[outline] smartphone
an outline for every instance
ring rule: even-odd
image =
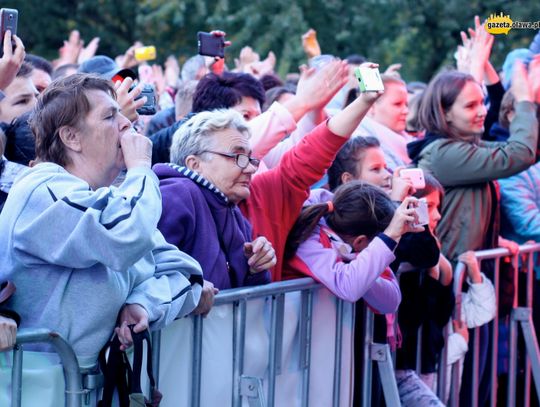
[[[139,61],[145,61],[152,60],[156,59],[156,50],[155,46],[146,46],[144,47],[140,47],[135,49],[134,54],[136,60]]]
[[[355,70],[355,75],[359,83],[360,92],[369,92],[384,91],[384,85],[381,77],[378,68],[361,67],[357,67]]]
[[[210,33],[202,32],[198,32],[197,36],[198,38],[198,54],[207,56],[224,58],[225,40],[223,36],[216,36]]]
[[[3,40],[6,30],[10,30],[12,35],[17,35],[18,13],[16,9],[2,8],[0,10],[0,25],[2,40]]]
[[[423,170],[420,168],[407,168],[399,170],[399,178],[407,179],[411,181],[413,187],[417,190],[425,188],[425,180]]]
[[[137,100],[145,96],[147,99],[144,105],[137,109],[137,113],[141,115],[152,115],[156,114],[156,106],[157,102],[155,94],[155,90],[153,86],[145,83],[140,95],[134,100]]]
[[[420,200],[419,198],[419,203],[418,207],[416,207],[415,211],[417,215],[418,219],[418,222],[414,224],[416,225],[414,226],[424,226],[429,224],[429,213],[426,199],[425,198],[421,198]]]

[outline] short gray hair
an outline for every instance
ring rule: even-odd
[[[206,150],[212,149],[215,132],[231,129],[236,130],[250,138],[250,132],[246,122],[240,113],[232,109],[217,109],[217,110],[201,112],[192,117],[187,121],[174,133],[170,150],[170,158],[171,162],[179,165],[184,166],[186,158],[191,155],[200,155]]]

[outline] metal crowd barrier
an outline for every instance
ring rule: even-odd
[[[55,349],[59,356],[62,363],[65,381],[65,407],[81,407],[83,391],[81,371],[75,354],[69,344],[58,334],[44,329],[26,330],[23,329],[18,332],[16,340],[16,345],[13,350],[12,385],[12,396],[11,407],[21,407],[23,358],[23,345],[30,343],[41,343],[46,342],[51,344]]]
[[[534,378],[537,394],[540,395],[540,353],[532,320],[534,268],[534,254],[540,251],[540,244],[520,245],[518,254],[511,256],[509,250],[500,248],[475,252],[480,265],[482,261],[493,260],[495,264],[493,278],[497,305],[495,317],[490,323],[490,335],[489,335],[491,354],[486,368],[490,369],[490,390],[489,405],[493,407],[497,405],[498,367],[498,324],[499,320],[498,315],[500,276],[500,260],[505,257],[511,257],[514,271],[513,279],[515,288],[513,302],[513,308],[510,318],[509,345],[510,355],[508,381],[507,406],[515,406],[516,396],[518,337],[518,324],[521,328],[526,347],[525,398],[525,405],[530,406],[531,369]],[[480,380],[479,375],[480,327],[476,327],[473,344],[469,343],[469,352],[473,352],[472,367],[471,403],[474,407],[479,405],[478,394]],[[456,299],[455,319],[461,319],[462,289],[466,274],[464,263],[459,263],[454,272],[454,291]],[[460,381],[459,360],[452,368],[449,406],[454,407],[459,406]],[[519,283],[518,274],[520,269],[519,258],[524,257],[520,268],[527,273],[526,294],[526,300],[523,307],[518,303]]]
[[[300,366],[302,373],[301,406],[308,406],[310,379],[310,362],[312,343],[313,296],[315,291],[323,287],[310,278],[303,278],[260,286],[239,288],[221,291],[216,297],[214,307],[233,304],[233,356],[232,407],[241,407],[244,396],[249,402],[249,406],[266,406],[271,407],[275,405],[276,377],[281,374],[282,350],[285,294],[293,292],[301,292],[301,307],[299,327],[300,345]],[[248,300],[267,297],[271,302],[270,329],[270,337],[267,392],[265,396],[262,379],[244,375],[244,346],[246,338],[246,309]],[[201,367],[203,348],[202,343],[204,320],[201,316],[193,316],[192,375],[191,391],[189,406],[196,407],[201,406]],[[336,345],[333,350],[335,361],[333,379],[333,406],[340,406],[342,346],[343,300],[336,299]],[[153,335],[153,359],[158,370],[161,349],[160,345],[161,333],[156,331]]]
[[[299,364],[302,370],[301,391],[301,406],[309,406],[310,375],[312,340],[313,299],[315,291],[323,287],[310,278],[303,278],[253,287],[245,287],[221,291],[216,297],[214,306],[229,305],[233,307],[232,395],[231,406],[239,407],[246,398],[250,406],[271,407],[275,405],[276,377],[281,374],[285,294],[295,292],[301,292],[300,318],[299,322],[300,350]],[[510,328],[510,358],[507,406],[515,406],[517,363],[517,344],[518,328],[521,327],[526,346],[527,358],[525,382],[526,406],[531,402],[528,397],[532,371],[537,391],[540,395],[540,370],[539,351],[532,321],[532,292],[534,267],[533,254],[540,251],[540,244],[520,246],[518,255],[513,256],[515,293]],[[32,342],[49,342],[55,347],[62,361],[66,383],[66,406],[81,406],[81,397],[84,393],[79,365],[71,347],[56,334],[43,330],[27,331],[21,330],[17,336],[17,345],[13,353],[12,390],[12,407],[19,407],[21,402],[22,353],[20,345]],[[248,300],[266,298],[271,301],[270,316],[270,338],[267,391],[265,395],[262,378],[244,375],[244,347],[246,339],[246,312]],[[388,345],[373,343],[373,313],[366,307],[362,317],[365,329],[362,374],[362,406],[371,406],[372,363],[377,362],[385,399],[388,406],[400,406],[391,353]],[[193,316],[193,337],[191,375],[191,389],[188,406],[195,407],[201,406],[203,345],[204,319],[200,316]],[[332,405],[336,407],[341,405],[341,379],[343,315],[344,301],[336,299],[336,316]],[[497,358],[498,314],[491,323],[491,384],[490,405],[495,407],[497,399]],[[511,255],[507,250],[501,248],[476,252],[477,261],[495,260],[493,281],[498,304],[500,259]],[[462,288],[466,273],[464,265],[459,263],[454,272],[454,288],[456,299],[456,316],[461,319]],[[468,346],[473,354],[473,383],[471,391],[473,405],[478,406],[478,377],[479,334],[474,342]],[[520,256],[524,256],[527,275],[526,304],[520,308],[518,301],[518,261]],[[161,342],[162,331],[153,332],[153,358],[155,377],[159,381]],[[459,371],[454,367],[451,380],[450,406],[459,406]],[[443,401],[446,387],[445,366],[446,351],[442,354],[438,381],[438,395]]]

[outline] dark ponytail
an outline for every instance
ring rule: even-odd
[[[289,235],[286,246],[285,253],[285,259],[292,258],[301,243],[307,240],[320,220],[324,216],[329,227],[343,239],[364,235],[371,239],[378,233],[384,231],[389,224],[394,214],[396,206],[382,189],[371,184],[360,181],[353,181],[340,186],[336,191],[332,202],[334,207],[331,212],[327,203],[312,205],[304,208]]]
[[[293,257],[300,244],[306,240],[307,240],[323,216],[329,213],[330,208],[326,202],[321,204],[315,204],[303,208],[298,218],[292,228],[287,239],[285,251],[285,259],[289,259]]]

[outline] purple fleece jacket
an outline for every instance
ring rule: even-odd
[[[252,226],[236,205],[232,204],[216,187],[196,173],[172,164],[156,164],[153,168],[160,181],[163,209],[158,228],[168,242],[176,246],[182,251],[194,257],[201,264],[204,279],[212,282],[216,288],[222,289],[270,283],[270,275],[268,271],[251,275],[243,249],[244,243],[252,241]]]

